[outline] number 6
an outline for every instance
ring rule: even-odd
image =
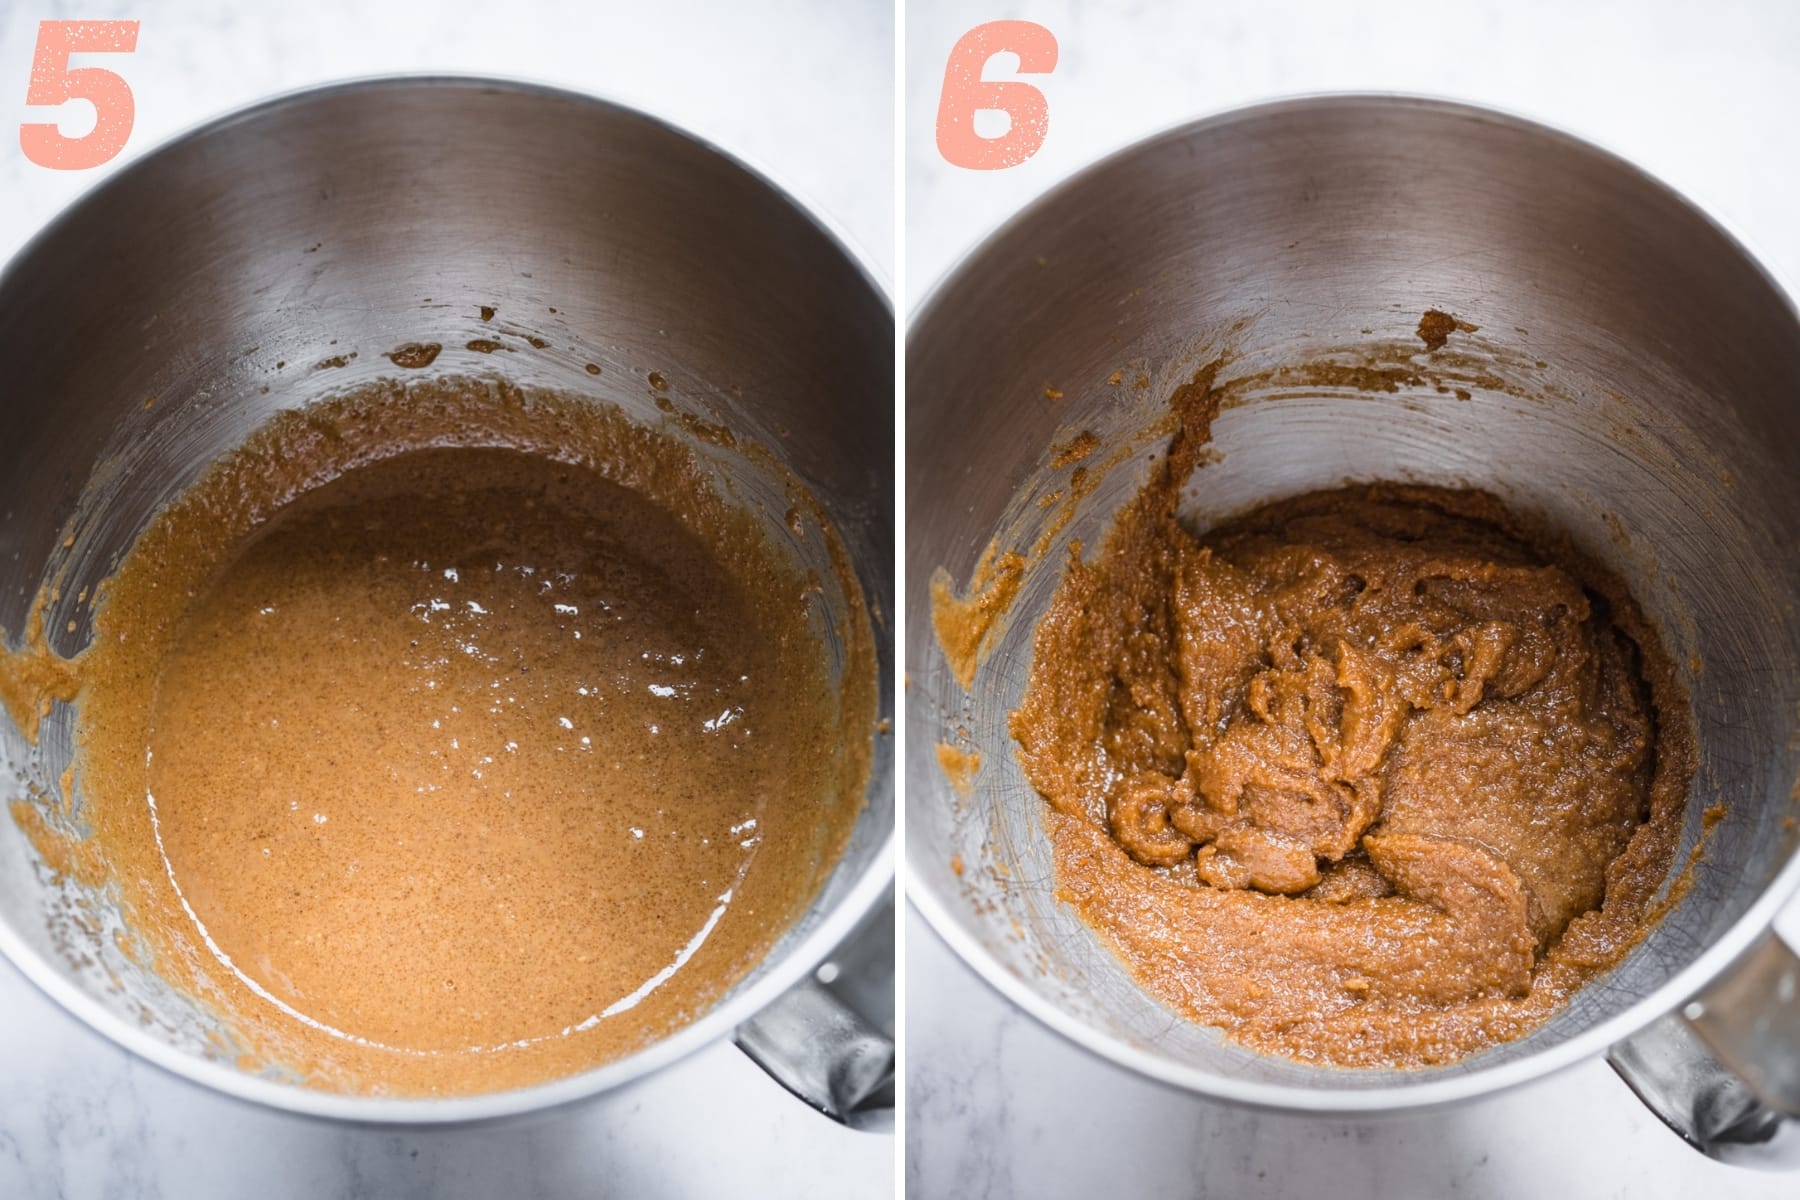
[[[76,52],[132,52],[136,47],[139,25],[138,21],[41,21],[25,103],[31,106],[55,106],[74,99],[87,99],[97,111],[94,129],[80,138],[66,138],[55,124],[29,123],[20,125],[20,145],[26,157],[35,164],[52,169],[77,170],[99,166],[116,156],[123,148],[131,132],[135,115],[135,100],[125,79],[103,68],[69,68],[69,57]]]
[[[1055,36],[1042,25],[1020,20],[993,21],[970,30],[956,44],[947,63],[935,134],[940,154],[950,165],[973,170],[996,170],[1015,166],[1032,157],[1043,144],[1048,128],[1048,105],[1043,93],[1031,84],[1013,81],[989,82],[981,78],[986,64],[997,52],[1012,51],[1019,57],[1021,74],[1046,74],[1054,70],[1059,55]],[[982,138],[974,130],[974,112],[985,109],[1005,111],[1010,121],[1007,133],[995,139]]]

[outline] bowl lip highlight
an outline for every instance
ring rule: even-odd
[[[324,1121],[371,1124],[401,1129],[483,1124],[550,1111],[626,1086],[722,1040],[811,973],[889,893],[895,881],[895,827],[884,830],[866,868],[817,924],[777,959],[765,955],[766,971],[746,984],[741,982],[695,1020],[632,1054],[574,1075],[505,1091],[441,1097],[385,1097],[321,1091],[265,1079],[201,1057],[154,1036],[110,1010],[59,971],[6,922],[0,922],[0,955],[46,996],[93,1031],[173,1076],[248,1104]],[[894,313],[892,287],[862,246],[834,219],[763,165],[653,113],[605,96],[518,78],[465,73],[380,73],[289,89],[192,124],[129,161],[71,201],[21,245],[0,268],[0,303],[24,266],[73,229],[102,198],[126,186],[176,150],[243,124],[316,102],[405,90],[530,98],[605,111],[698,147],[745,175],[816,230],[849,263],[876,301]],[[894,710],[897,657],[891,653],[878,704]],[[892,796],[900,756],[895,752],[885,785],[872,778],[871,785]],[[886,629],[892,645],[891,626],[872,620],[878,639]],[[897,587],[891,563],[878,564]]]
[[[1065,1011],[990,954],[973,925],[965,925],[956,901],[938,891],[909,853],[902,876],[908,901],[965,965],[1003,998],[1088,1053],[1174,1089],[1270,1111],[1346,1116],[1398,1114],[1472,1100],[1530,1082],[1596,1057],[1678,1007],[1768,936],[1780,936],[1772,927],[1777,914],[1800,889],[1800,852],[1795,852],[1731,928],[1662,984],[1610,1017],[1570,1037],[1515,1060],[1482,1067],[1479,1054],[1445,1067],[1407,1073],[1418,1081],[1326,1088],[1249,1081],[1179,1063],[1105,1032]],[[1008,237],[1131,158],[1163,152],[1194,135],[1295,113],[1358,109],[1425,114],[1433,120],[1480,122],[1506,128],[1574,151],[1625,175],[1637,186],[1668,200],[1713,233],[1761,278],[1800,334],[1800,308],[1794,295],[1730,225],[1621,154],[1555,124],[1485,104],[1426,94],[1374,90],[1307,93],[1273,98],[1182,120],[1113,150],[1054,183],[962,251],[910,309],[906,342],[908,360],[951,289],[982,268],[985,256]],[[924,777],[907,779],[906,806],[949,803],[948,789],[925,763]],[[908,625],[908,642],[916,635],[929,641],[928,625]],[[911,762],[913,730],[908,728],[907,761]],[[909,442],[914,416],[908,409]]]

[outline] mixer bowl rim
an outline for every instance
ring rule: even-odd
[[[957,956],[1003,998],[1086,1051],[1156,1081],[1184,1091],[1273,1111],[1353,1115],[1400,1113],[1466,1101],[1525,1084],[1604,1053],[1688,999],[1771,932],[1777,914],[1800,889],[1800,852],[1795,852],[1728,931],[1664,983],[1614,1015],[1569,1038],[1521,1058],[1483,1067],[1479,1055],[1447,1068],[1429,1068],[1407,1073],[1418,1082],[1321,1088],[1250,1081],[1180,1063],[1106,1033],[1064,1011],[1003,965],[961,921],[952,898],[939,894],[908,854],[903,874],[906,897]],[[1449,97],[1385,91],[1333,91],[1281,97],[1178,122],[1111,152],[1054,184],[966,249],[923,295],[908,320],[907,362],[956,285],[982,269],[984,256],[1000,243],[1130,160],[1160,153],[1194,135],[1286,115],[1355,108],[1421,114],[1430,119],[1482,122],[1559,144],[1661,196],[1716,235],[1763,280],[1800,332],[1800,305],[1738,231],[1622,155],[1577,134],[1532,117]],[[908,779],[905,806],[951,803],[946,784],[927,768],[924,779]],[[908,640],[928,644],[929,623],[908,624]],[[915,731],[908,727],[908,760]],[[907,410],[909,440],[915,415]],[[1605,976],[1588,986],[1606,987]]]
[[[112,1042],[173,1075],[244,1102],[320,1120],[417,1128],[486,1123],[560,1108],[630,1084],[723,1039],[812,972],[890,892],[895,878],[895,828],[884,831],[863,872],[819,923],[750,984],[735,989],[691,1023],[639,1051],[581,1073],[522,1088],[467,1096],[398,1098],[324,1092],[254,1076],[177,1048],[105,1007],[33,949],[8,923],[0,920],[0,954],[63,1009]],[[523,79],[465,73],[384,73],[290,89],[197,123],[157,144],[76,198],[30,238],[0,268],[0,305],[26,264],[46,252],[110,195],[129,189],[180,150],[238,126],[341,97],[408,91],[525,96],[601,110],[686,142],[718,158],[775,197],[824,237],[892,316],[892,291],[865,251],[832,217],[808,202],[765,167],[663,118],[611,98]],[[873,566],[894,583],[892,562]],[[897,754],[885,788],[891,792],[899,766]],[[879,701],[892,702],[891,686]]]

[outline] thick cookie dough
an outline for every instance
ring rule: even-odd
[[[1491,495],[1391,484],[1317,493],[1271,504],[1195,538],[1176,521],[1178,495],[1211,431],[1210,378],[1203,376],[1176,398],[1182,428],[1147,488],[1121,512],[1103,548],[1088,562],[1076,555],[1036,632],[1031,679],[1011,727],[1026,774],[1050,805],[1060,890],[1155,996],[1256,1049],[1328,1065],[1400,1067],[1447,1062],[1529,1031],[1632,946],[1671,862],[1693,767],[1685,704],[1652,632],[1620,585],[1567,548],[1532,535]]]

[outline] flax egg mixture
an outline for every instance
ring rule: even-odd
[[[1211,435],[1214,365],[1175,395],[1176,434],[1144,490],[1119,513],[1100,551],[1084,559],[1078,546],[1036,632],[1029,684],[1010,724],[1024,772],[1048,803],[1059,891],[1153,996],[1253,1049],[1329,1066],[1412,1067],[1451,1061],[1532,1031],[1640,938],[1674,855],[1694,761],[1685,700],[1646,621],[1620,583],[1556,537],[1532,530],[1487,493],[1395,484],[1344,488],[1277,501],[1195,536],[1176,519],[1180,495]]]
[[[217,1011],[247,1054],[328,1089],[408,1095],[472,1093],[543,1081],[629,1053],[696,1017],[751,968],[804,909],[844,848],[868,778],[876,699],[871,633],[848,566],[831,583],[848,602],[827,613],[824,584],[719,491],[689,444],[596,404],[493,384],[451,382],[376,389],[280,416],[158,514],[103,589],[92,646],[63,672],[79,708],[76,777],[90,834],[84,854],[105,873],[158,972]]]

